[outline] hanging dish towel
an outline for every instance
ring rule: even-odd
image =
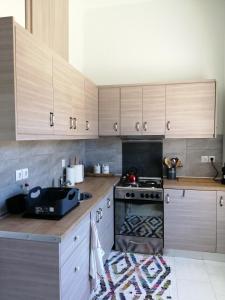
[[[91,244],[90,263],[90,274],[92,285],[92,289],[95,290],[97,289],[99,280],[98,280],[100,276],[104,276],[104,266],[103,257],[105,253],[101,247],[100,241],[99,240],[97,228],[95,223],[92,219],[91,224]]]

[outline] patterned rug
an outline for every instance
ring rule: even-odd
[[[101,278],[99,288],[91,300],[164,300],[171,299],[169,286],[171,286],[170,273],[171,271],[165,260],[162,256],[149,256],[141,254],[126,253],[116,252],[112,252],[105,264],[105,276]]]
[[[143,237],[160,238],[164,237],[163,236],[163,218],[161,217],[154,217],[156,216],[151,217],[143,216],[132,215],[126,217],[124,222],[121,228],[120,233],[121,234]]]

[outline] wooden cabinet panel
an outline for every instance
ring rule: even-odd
[[[217,192],[217,252],[221,253],[225,253],[225,192]]]
[[[86,124],[86,135],[98,136],[98,89],[90,80],[86,79],[85,80],[85,104]]]
[[[214,137],[215,131],[215,82],[207,82],[205,83],[175,84],[167,85],[166,90],[166,123],[167,121],[166,137],[188,138],[189,137],[210,138]]]
[[[187,190],[183,191],[179,190],[164,190],[165,199],[164,202],[164,224],[165,244],[165,248],[200,251],[211,252],[215,252],[216,248],[216,192],[212,191],[201,191]]]
[[[165,92],[166,88],[165,85],[151,85],[149,86],[144,86],[143,89],[143,135],[164,135],[165,133]]]
[[[109,136],[116,136],[120,135],[120,88],[100,88],[99,91],[99,135],[104,136],[104,135]]]
[[[17,129],[17,134],[53,134],[53,127],[50,126],[50,114],[53,110],[53,98],[52,75],[52,57],[50,53],[42,47],[40,47],[38,42],[27,32],[18,26],[16,26],[16,88],[17,86],[16,93]]]
[[[142,133],[142,87],[125,87],[121,88],[121,135],[141,135]]]
[[[68,60],[68,0],[26,0],[26,26],[29,31],[34,34],[36,38],[43,42],[57,53],[67,60]]]
[[[55,55],[53,58],[53,78],[54,100],[54,114],[55,118],[54,131],[56,135],[74,135],[73,122],[73,99],[71,87],[72,85],[71,68],[65,61]]]

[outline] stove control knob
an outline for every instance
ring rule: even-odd
[[[130,197],[130,193],[126,193],[126,197],[129,198]]]
[[[140,195],[141,198],[144,198],[144,194],[142,192]]]
[[[145,194],[145,198],[149,198],[149,194]]]
[[[158,194],[156,194],[156,199],[159,199],[160,197],[160,195]]]
[[[135,194],[133,193],[131,193],[131,197],[134,198],[135,196]]]
[[[150,195],[151,199],[154,199],[155,195],[154,197],[154,194],[152,194]]]

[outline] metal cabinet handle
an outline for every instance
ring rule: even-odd
[[[73,118],[73,129],[76,130],[77,128],[77,118]]]
[[[136,122],[136,125],[135,126],[137,131],[140,131],[140,122]]]
[[[148,127],[147,126],[147,122],[144,122],[143,125],[143,130],[146,131],[147,131]]]
[[[165,201],[168,205],[170,203],[170,199],[169,194],[167,194],[165,200]]]
[[[116,133],[118,130],[118,123],[116,122],[113,124],[113,128]]]
[[[79,272],[80,268],[79,266],[78,266],[74,268],[74,272]]]
[[[220,198],[220,207],[223,207],[224,205],[224,201],[222,195]]]
[[[96,212],[96,222],[99,223],[100,219],[100,213],[98,209]]]
[[[89,121],[86,121],[86,129],[87,131],[91,128],[90,127]]]
[[[78,236],[80,235],[78,235],[74,237],[74,241],[78,241],[80,237]]]
[[[103,217],[103,212],[102,208],[99,208],[100,221]]]
[[[111,199],[109,197],[107,200],[107,208],[110,208],[111,206]]]
[[[183,190],[183,197],[185,197],[185,190]]]
[[[73,119],[74,118],[70,117],[70,129],[73,129]]]
[[[52,112],[50,112],[50,127],[53,127],[54,125],[54,113]]]
[[[169,120],[167,123],[167,130],[169,131],[171,128],[171,122]]]

